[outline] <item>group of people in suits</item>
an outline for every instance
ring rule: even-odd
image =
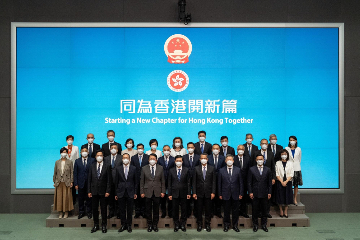
[[[260,140],[260,150],[253,142],[253,134],[246,134],[246,143],[238,145],[236,150],[228,145],[228,137],[224,136],[220,138],[221,145],[206,142],[206,131],[198,131],[199,142],[188,142],[185,150],[181,137],[174,138],[172,148],[168,145],[163,146],[162,151],[157,149],[158,143],[156,139],[151,139],[149,143],[151,150],[144,152],[144,145],[140,143],[135,146],[133,140],[129,138],[125,143],[126,149],[122,151],[121,144],[114,141],[115,132],[109,129],[107,136],[109,141],[101,146],[94,143],[94,134],[87,134],[87,143],[81,146],[80,153],[78,148],[72,145],[74,137],[70,135],[66,138],[68,145],[60,149],[61,158],[55,163],[53,182],[55,188],[54,207],[59,213],[59,218],[68,218],[68,212],[74,209],[74,201],[76,190],[78,191],[79,219],[85,216],[94,220],[94,225],[91,232],[95,232],[100,229],[98,208],[100,203],[102,226],[102,232],[107,233],[107,219],[115,216],[121,220],[120,232],[127,231],[132,233],[132,213],[135,205],[135,218],[143,217],[147,219],[148,230],[157,232],[160,215],[158,211],[161,207],[161,218],[168,216],[174,219],[174,231],[186,231],[186,221],[193,212],[197,219],[197,230],[201,232],[203,225],[203,212],[205,212],[205,230],[211,232],[211,219],[214,215],[223,219],[224,231],[228,232],[231,226],[234,231],[239,232],[238,224],[239,216],[249,218],[247,211],[247,204],[252,202],[252,211],[253,231],[257,231],[259,227],[258,218],[261,218],[261,228],[267,232],[267,218],[271,218],[270,207],[273,203],[279,205],[281,217],[287,217],[288,204],[296,204],[297,187],[302,185],[301,166],[301,150],[297,145],[297,137],[290,136],[288,145],[285,149],[277,143],[277,138],[275,134],[270,135],[269,142],[265,139]],[[222,206],[225,211],[222,217]],[[292,188],[294,184],[294,196]]]

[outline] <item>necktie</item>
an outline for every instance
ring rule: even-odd
[[[266,156],[265,152],[263,152],[264,160],[264,165],[266,162]]]
[[[204,165],[203,170],[203,178],[205,181],[206,173],[206,167]]]
[[[154,171],[154,167],[152,167],[152,172],[151,173],[153,179],[155,176]]]
[[[166,169],[168,166],[168,159],[166,157],[165,161]]]
[[[100,164],[98,164],[97,174],[98,180],[100,177]]]
[[[115,158],[113,155],[112,162],[112,168],[114,168],[114,164]]]
[[[126,166],[125,169],[125,179],[127,179],[128,175],[128,166]]]
[[[142,156],[139,156],[139,161],[141,167],[142,160]]]
[[[178,172],[178,181],[180,181],[181,173],[181,169],[179,169]]]
[[[251,156],[251,145],[248,146],[249,156]]]
[[[260,175],[262,175],[262,167],[259,168]]]
[[[241,156],[240,158],[240,164],[241,170],[243,167],[243,160]]]
[[[84,163],[83,164],[85,168],[86,166],[86,159],[84,159]]]
[[[224,156],[226,156],[227,150],[227,148],[222,149],[224,150]]]
[[[229,168],[229,172],[228,172],[231,179],[232,174],[231,176],[231,168]]]
[[[217,156],[215,156],[215,169],[217,169]]]
[[[190,165],[192,168],[193,159],[192,161],[192,156],[190,156]]]
[[[93,155],[92,154],[92,144],[90,144],[89,147],[89,156]]]
[[[275,158],[276,150],[274,144],[272,147],[273,147],[273,152]]]
[[[205,152],[204,151],[204,147],[202,143],[201,145],[201,153]]]

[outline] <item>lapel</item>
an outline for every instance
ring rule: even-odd
[[[260,180],[262,177],[263,174],[264,176],[264,170],[263,168],[263,172],[261,176],[259,170],[256,164],[255,175],[257,176],[255,176],[258,181],[260,181]]]
[[[206,175],[205,176],[205,180],[203,180],[204,182],[208,179],[209,175],[209,166],[207,163]]]
[[[123,165],[120,165],[119,171],[120,169],[120,174],[124,181],[128,181],[127,180],[125,177],[124,169]],[[128,165],[128,176],[129,178],[130,167],[129,166],[131,165]]]

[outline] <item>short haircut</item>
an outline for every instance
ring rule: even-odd
[[[95,155],[97,155],[100,151],[104,156],[103,150],[101,149],[99,149],[97,150]]]
[[[297,141],[297,140],[296,136],[290,136],[289,138],[289,142],[288,147],[291,147],[290,140],[290,138],[292,138],[296,140]],[[297,146],[297,142],[295,144],[295,149]]]
[[[68,135],[66,138],[67,141],[69,138],[73,138],[71,139],[74,140],[74,136],[72,135]]]
[[[289,153],[286,149],[282,149],[280,153],[280,157],[283,153],[286,153],[287,155],[286,161],[287,160],[288,162],[289,158]],[[282,159],[281,158],[281,160],[282,160]]]
[[[276,137],[276,135],[275,134],[271,134],[269,137],[270,140],[272,137]]]
[[[127,144],[127,143],[131,141],[132,141],[132,149],[134,146],[134,140],[130,138],[128,138],[125,142],[125,148]]]
[[[125,153],[121,156],[128,155],[129,157],[130,159],[130,155],[127,153]]]
[[[228,139],[228,137],[227,136],[223,136],[220,138],[220,142],[221,141],[225,139],[229,140]]]
[[[168,145],[164,145],[163,148],[165,147],[169,147],[170,149],[170,146]]]
[[[253,137],[254,136],[250,133],[248,133],[247,132],[246,137],[250,135],[251,135],[252,139]]]
[[[60,150],[60,154],[64,152],[62,151],[66,151],[68,154],[68,149],[64,147],[63,146]]]
[[[137,144],[137,149],[140,145],[141,146],[144,148],[144,145],[142,143],[138,143],[140,144]]]
[[[261,154],[257,154],[255,158],[256,159],[258,157],[263,157],[261,158],[265,157]]]
[[[114,137],[115,136],[115,132],[113,130],[109,130],[108,129],[107,134],[110,133],[114,133]]]
[[[266,140],[267,143],[268,141],[268,140],[264,138],[262,140],[261,138],[260,144],[261,142],[261,141]]]
[[[87,144],[85,144],[85,145],[81,147],[81,150],[85,149],[88,150]]]
[[[152,139],[149,141],[149,145],[151,148],[152,143],[156,143],[157,147],[158,145],[158,141],[156,139]]]
[[[188,142],[187,145],[187,146],[191,144],[195,146],[196,145],[192,142]]]
[[[204,133],[206,137],[206,132],[203,130],[202,130],[198,132],[198,135],[202,133]]]
[[[157,160],[157,155],[153,153],[152,152],[149,156],[150,159],[150,156],[154,156]]]
[[[110,149],[112,146],[116,146],[118,149],[118,147],[117,143],[111,143],[110,145]]]
[[[201,156],[206,156],[208,159],[208,154],[204,153],[201,153],[200,156],[201,159]]]
[[[230,154],[227,154],[225,159],[229,157],[233,158],[231,159],[234,160],[234,156]]]
[[[216,144],[220,149],[220,145],[216,143],[212,145],[213,148]]]
[[[175,157],[175,161],[176,160],[180,158],[182,159],[182,156],[180,155],[176,155]]]

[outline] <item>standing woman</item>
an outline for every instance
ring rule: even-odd
[[[68,149],[64,147],[60,149],[61,159],[57,160],[55,164],[53,179],[55,189],[54,200],[54,210],[59,211],[59,218],[68,218],[68,212],[74,209],[73,203],[72,192],[71,188],[73,187],[73,164],[68,158]]]
[[[134,140],[130,138],[128,138],[125,143],[126,149],[122,151],[121,150],[121,154],[122,156],[125,152],[126,153],[130,155],[130,159],[135,155],[137,154],[137,150],[133,149],[134,147]]]
[[[66,137],[67,145],[64,147],[68,149],[68,159],[71,160],[71,161],[74,167],[75,161],[75,160],[79,158],[79,149],[78,147],[73,145],[74,137],[73,135],[69,135]],[[76,202],[76,197],[77,197],[76,193],[76,189],[74,188],[72,188],[72,192],[73,204],[74,206]]]
[[[162,156],[162,152],[159,150],[157,150],[158,145],[158,141],[155,139],[151,139],[149,142],[149,146],[152,148],[146,152],[147,155],[154,154],[158,155],[157,156],[157,158],[160,158]]]
[[[301,152],[301,148],[297,146],[297,140],[296,136],[290,136],[289,138],[289,142],[288,147],[284,148],[288,151],[289,155],[289,160],[293,163],[294,173],[293,179],[294,193],[294,204],[297,205],[297,200],[298,186],[302,186],[303,184],[301,169],[300,162],[301,164],[301,157],[302,153]]]
[[[288,219],[288,205],[293,203],[292,183],[291,179],[292,180],[294,172],[293,164],[289,159],[289,154],[287,150],[284,149],[280,151],[281,161],[277,161],[275,166],[276,170],[276,177],[278,181],[276,181],[276,201],[279,206],[280,212],[280,217],[284,216]],[[282,206],[285,206],[284,212],[283,210]]]
[[[174,157],[180,155],[180,156],[184,156],[186,154],[186,150],[183,146],[183,141],[181,137],[176,137],[173,139],[173,143],[172,147],[170,151],[170,155]]]

